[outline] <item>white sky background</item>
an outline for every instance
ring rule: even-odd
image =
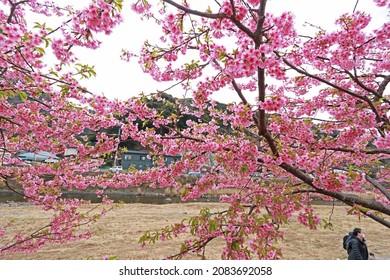
[[[148,75],[143,73],[136,57],[132,59],[130,63],[120,60],[120,53],[123,48],[136,53],[141,49],[144,41],[148,39],[150,43],[159,43],[158,39],[162,34],[159,27],[155,25],[153,21],[142,21],[138,15],[131,11],[129,1],[125,1],[123,12],[124,22],[117,27],[111,35],[100,37],[103,43],[98,50],[80,50],[76,52],[83,63],[95,66],[97,77],[89,79],[85,84],[89,90],[97,94],[103,93],[110,98],[126,99],[142,92],[148,93],[168,88],[170,84],[158,84]],[[291,11],[296,15],[295,19],[296,27],[300,35],[309,34],[314,30],[303,27],[305,21],[328,30],[332,29],[335,19],[340,15],[347,12],[352,13],[357,0],[270,0],[267,4],[267,11],[279,14],[285,11]],[[372,22],[370,28],[374,29],[382,25],[388,18],[385,9],[379,10],[371,0],[360,0],[356,9],[372,14]],[[239,100],[234,94],[225,93],[216,93],[212,98],[225,103]],[[190,0],[189,3],[195,3],[207,7],[208,3],[213,3],[213,0]],[[84,1],[68,0],[66,4],[78,6],[86,5]],[[181,98],[181,92],[167,92]],[[65,3],[60,0],[54,0],[60,2]]]

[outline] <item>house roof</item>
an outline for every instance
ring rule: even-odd
[[[51,161],[56,160],[60,160],[58,159],[60,158],[55,155],[45,151],[41,151],[37,153],[29,152],[18,154],[18,157],[23,160],[40,161],[44,161],[48,160]]]

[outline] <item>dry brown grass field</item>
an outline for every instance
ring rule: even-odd
[[[123,204],[109,212],[106,216],[91,227],[95,233],[90,239],[58,245],[50,245],[33,254],[10,254],[2,257],[2,259],[13,259],[20,260],[24,259],[65,260],[101,259],[106,256],[113,257],[120,260],[132,260],[161,259],[176,252],[179,247],[179,240],[170,240],[141,248],[138,241],[144,231],[158,229],[169,224],[180,221],[184,218],[197,214],[202,207],[207,207],[214,211],[223,209],[223,205],[216,203],[178,203],[158,205],[132,203],[134,204]],[[323,229],[311,230],[302,226],[294,219],[284,227],[285,234],[284,241],[279,244],[283,250],[283,258],[289,260],[323,260],[346,259],[346,253],[342,246],[342,238],[347,232],[355,227],[361,227],[365,232],[369,250],[373,252],[380,258],[390,257],[390,230],[368,218],[359,219],[355,216],[348,216],[344,206],[336,206],[333,210],[331,206],[318,205],[314,207],[322,217],[330,217],[334,229]],[[1,222],[15,219],[15,227],[29,233],[47,224],[49,220],[49,215],[32,206],[24,205],[0,204],[0,212]],[[206,250],[207,259],[220,259],[222,240],[214,240]],[[196,255],[187,255],[186,259],[197,259]]]

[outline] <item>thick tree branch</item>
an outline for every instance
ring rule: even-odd
[[[374,179],[368,175],[365,175],[366,180],[370,183],[382,193],[385,195],[388,200],[390,200],[390,192],[379,182]]]
[[[359,210],[365,215],[377,222],[387,227],[388,228],[390,228],[390,221],[387,221],[385,220],[381,217],[373,213],[369,210],[361,209]]]
[[[263,30],[265,18],[265,13],[266,5],[267,1],[266,0],[262,0],[264,1],[261,1],[258,11],[258,20],[256,29],[254,33],[254,39],[256,44],[255,48],[257,49],[263,42],[262,41],[263,34]]]
[[[295,194],[310,193],[316,193],[316,191],[314,190],[305,190],[299,189],[301,190],[295,190],[291,192],[291,194]]]
[[[387,215],[390,215],[390,207],[384,205],[375,200],[370,200],[362,198],[356,195],[330,191],[323,189],[316,188],[317,193],[331,197],[332,197],[350,206],[353,206],[360,205],[363,207],[380,212]]]
[[[365,199],[353,194],[348,194],[337,192],[328,191],[323,189],[316,188],[317,193],[331,197],[336,199],[352,207],[358,206],[362,206],[364,209],[360,208],[360,211],[369,217],[382,224],[389,228],[390,228],[390,223],[383,218],[377,216],[370,211],[374,210],[387,215],[390,215],[390,207],[384,205],[373,199],[371,200]],[[370,210],[364,210],[368,208]]]
[[[242,22],[238,20],[233,16],[229,18],[238,28],[250,37],[250,38],[255,39],[255,35],[254,34],[251,30],[241,23]]]
[[[232,83],[233,87],[237,93],[244,104],[247,105],[248,103],[248,102],[243,94],[241,89],[240,89],[238,85],[234,79],[232,79]]]
[[[292,166],[285,163],[283,163],[279,166],[291,174],[300,179],[311,187],[316,190],[317,193],[331,197],[336,199],[350,206],[354,206],[359,205],[382,213],[390,216],[390,207],[384,205],[374,200],[370,200],[362,198],[356,195],[330,191],[325,189],[317,188],[313,183],[313,179],[303,172],[297,168]]]
[[[10,13],[8,17],[7,22],[9,25],[12,21],[13,16],[14,18],[16,7],[17,9],[17,6],[21,5],[21,4],[29,2],[29,0],[25,0],[18,2],[14,3],[9,0],[7,1],[11,4]]]
[[[232,83],[233,87],[239,96],[242,101],[245,105],[249,104],[242,91],[235,80],[235,79],[232,78]],[[256,124],[259,129],[260,127],[260,122],[258,117],[254,114],[253,115],[253,119]],[[218,65],[219,65],[218,61],[214,60],[214,63]]]
[[[356,150],[344,148],[322,148],[322,150],[326,150],[339,151],[343,152],[354,153],[358,152],[368,154],[390,154],[390,150],[380,150],[382,149],[374,150]]]
[[[382,99],[383,95],[383,94],[386,88],[390,81],[390,75],[388,75],[384,77],[384,79],[379,86],[377,92]]]

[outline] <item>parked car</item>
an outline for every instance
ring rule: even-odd
[[[123,170],[122,166],[114,166],[108,169],[112,172],[121,172]]]
[[[200,171],[190,171],[189,173],[188,171],[188,176],[193,176],[198,177],[202,176],[202,175]]]

